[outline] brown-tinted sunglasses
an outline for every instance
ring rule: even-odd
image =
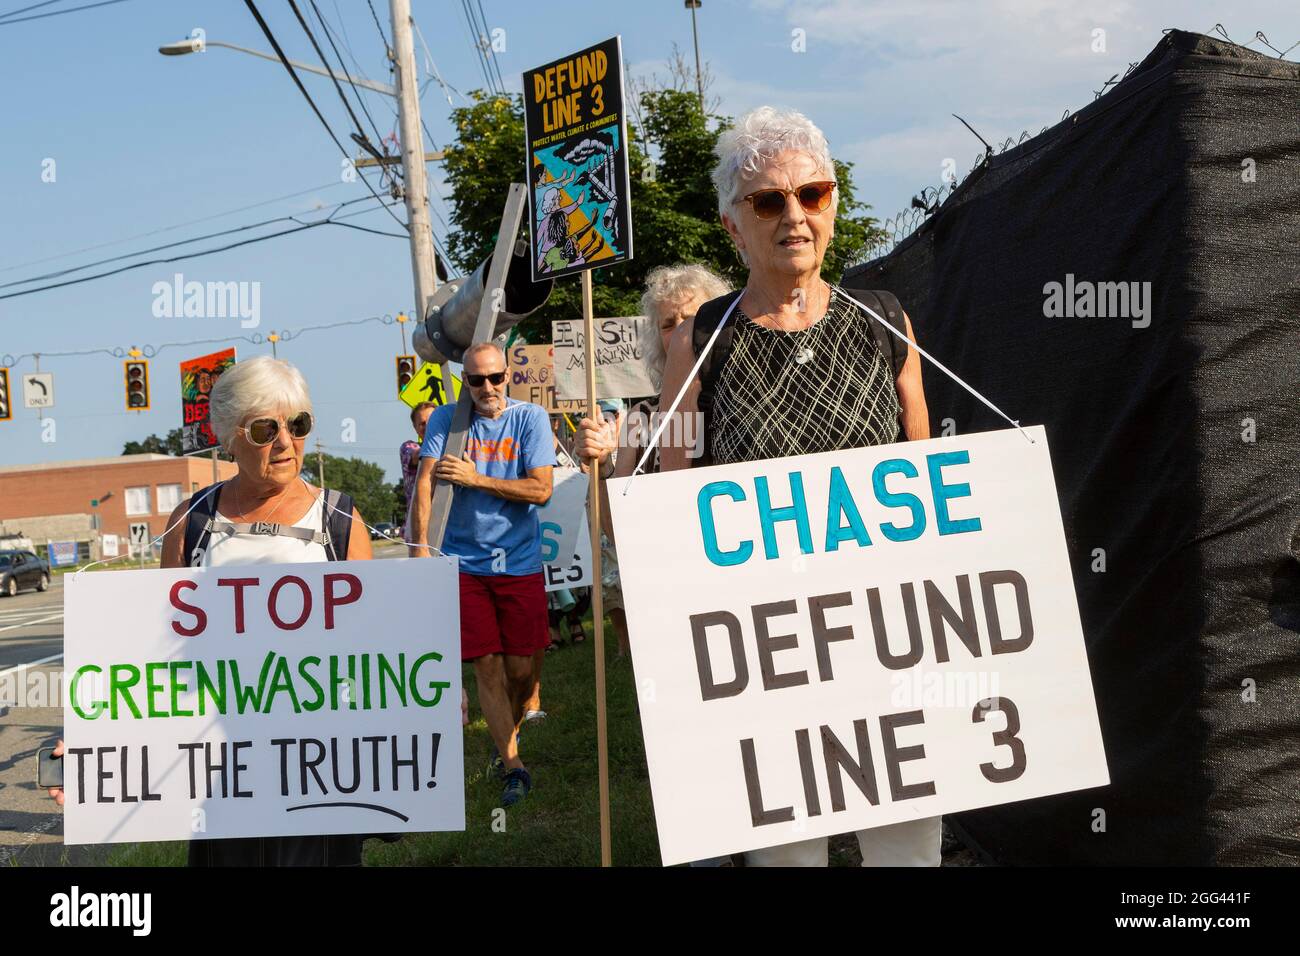
[[[274,418],[267,417],[255,419],[242,427],[249,443],[255,446],[264,447],[274,442],[279,433],[281,426],[280,421]],[[291,438],[298,440],[305,439],[312,430],[314,422],[311,413],[304,411],[286,419],[285,425]]]
[[[759,190],[737,199],[736,203],[749,202],[757,218],[761,220],[772,220],[782,215],[786,207],[786,196],[794,195],[806,213],[813,214],[824,211],[829,207],[835,186],[833,180],[805,183],[792,191],[778,188]]]

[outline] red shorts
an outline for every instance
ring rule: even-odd
[[[518,576],[504,575],[481,576],[462,572],[459,576],[462,661],[469,661],[488,654],[499,653],[520,656],[530,656],[546,647],[550,641],[547,608],[547,600],[542,573]]]

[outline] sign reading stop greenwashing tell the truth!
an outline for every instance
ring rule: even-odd
[[[630,196],[620,37],[616,37],[523,74],[524,106],[533,277],[536,282],[632,259]]]
[[[1092,787],[1109,782],[1045,432],[1034,428],[986,433],[637,477],[608,482],[662,857],[669,864]]]
[[[452,830],[464,829],[457,565],[454,557],[405,561],[364,561],[139,571],[124,575],[90,575],[68,579],[66,599],[65,840],[74,843]],[[410,598],[414,593],[450,612],[411,628]]]

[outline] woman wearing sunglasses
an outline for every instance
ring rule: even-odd
[[[163,541],[162,568],[371,559],[370,536],[349,495],[314,487],[301,478],[305,442],[313,428],[312,406],[305,379],[293,365],[264,355],[236,364],[221,374],[211,393],[211,423],[223,449],[233,456],[239,468],[236,477],[197,492],[173,512]],[[361,865],[361,836],[333,836],[195,840],[190,843],[189,861],[191,866],[334,866]]]
[[[872,308],[913,343],[912,325],[895,299],[886,293],[849,293],[821,278],[823,259],[834,232],[838,189],[825,135],[801,113],[760,106],[719,137],[713,174],[721,219],[749,272],[743,289],[709,301],[672,333],[658,407],[666,412],[690,382],[677,413],[702,421],[703,453],[671,441],[659,448],[659,470],[769,459],[928,438],[929,426],[918,352],[880,327],[854,296],[871,296]],[[938,866],[942,825],[937,817],[858,832],[864,865]],[[828,840],[821,838],[747,853],[748,865],[826,866]],[[616,442],[609,430],[583,420],[575,453],[605,460]],[[690,377],[699,356],[705,356],[695,377]]]

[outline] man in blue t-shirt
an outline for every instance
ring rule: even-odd
[[[457,485],[441,550],[460,558],[460,606],[462,659],[473,663],[481,708],[497,748],[492,767],[504,778],[503,807],[527,796],[532,781],[518,753],[517,732],[534,684],[534,659],[540,657],[550,640],[540,548],[538,508],[549,500],[552,490],[552,468],[556,463],[553,434],[543,407],[507,398],[506,354],[494,343],[479,343],[465,352],[463,378],[473,402],[465,456],[457,458],[444,454],[455,406],[443,405],[431,415],[426,426],[411,515],[419,553],[428,557],[427,530],[434,479]]]

